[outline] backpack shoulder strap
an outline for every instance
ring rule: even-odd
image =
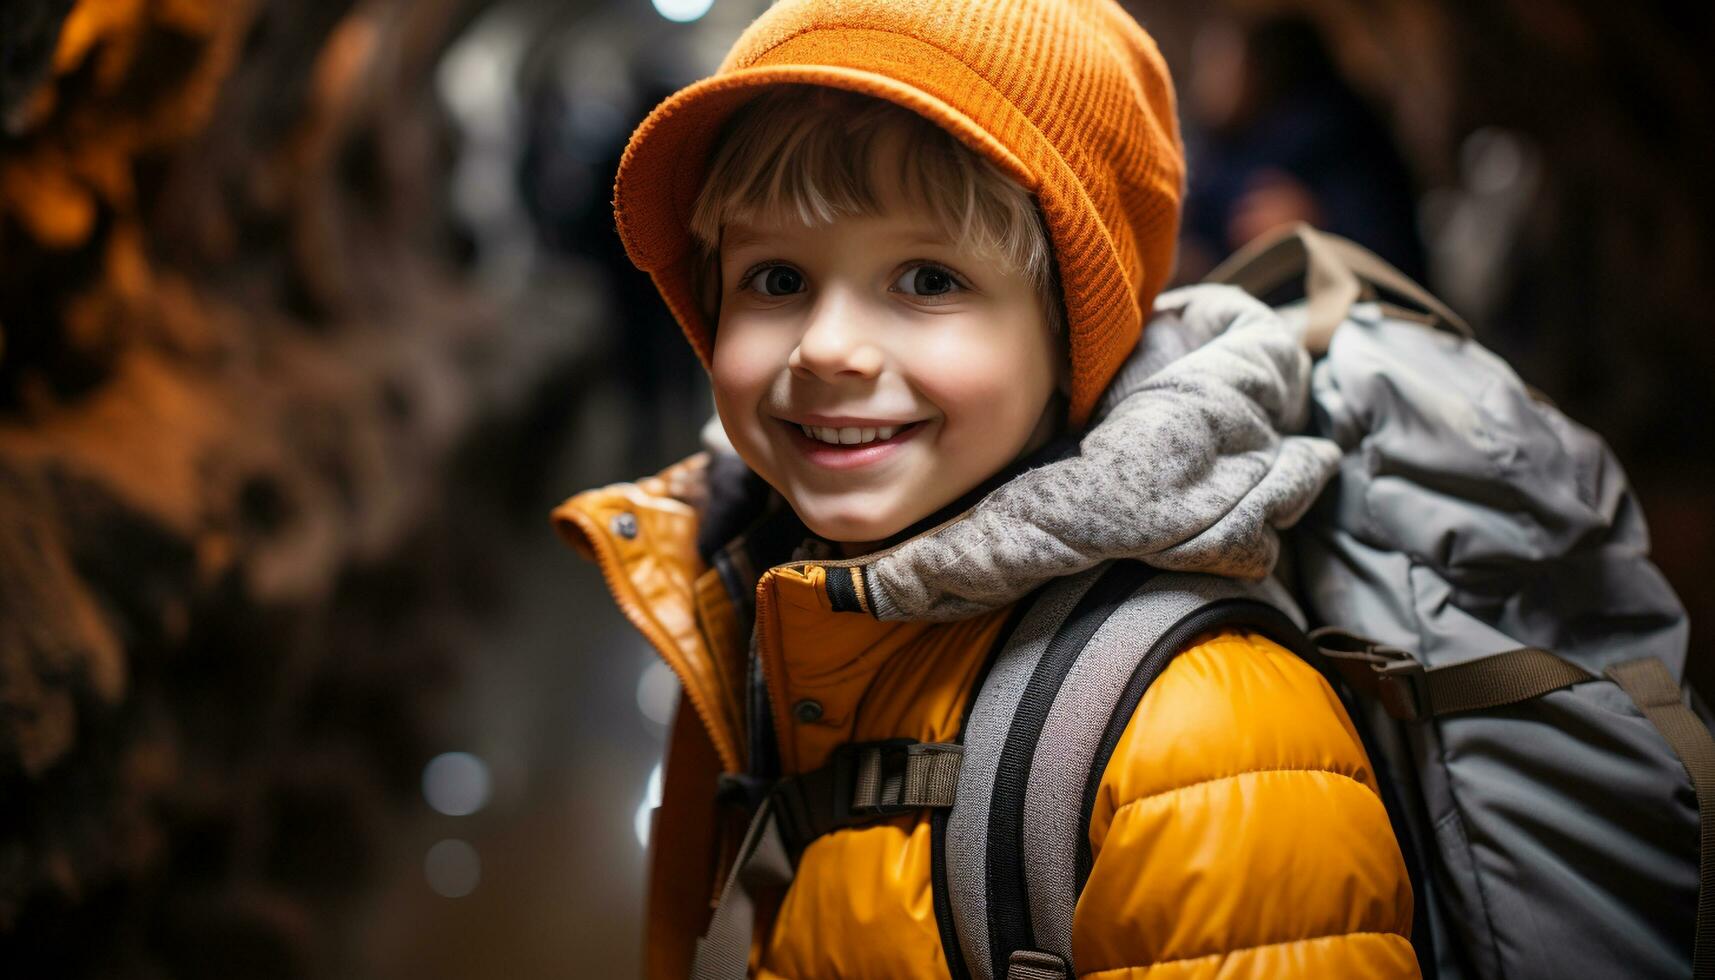
[[[1091,866],[1087,822],[1107,762],[1141,697],[1169,661],[1200,633],[1233,625],[1256,629],[1297,648],[1303,636],[1292,600],[1272,582],[1253,584],[1218,577],[1160,572],[1135,562],[1115,562],[1054,584],[1033,603],[992,665],[969,712],[957,795],[937,844],[935,890],[945,896],[953,929],[942,929],[952,976],[989,980],[1071,976],[1072,913]]]

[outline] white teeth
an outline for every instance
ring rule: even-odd
[[[800,429],[807,437],[822,442],[835,445],[860,445],[882,440],[890,439],[905,426],[853,427],[823,427],[800,424]]]

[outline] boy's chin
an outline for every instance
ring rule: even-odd
[[[795,507],[800,518],[811,532],[824,539],[851,548],[862,549],[869,545],[893,536],[923,516],[915,513],[878,513],[856,514],[833,512],[818,512],[818,507]]]

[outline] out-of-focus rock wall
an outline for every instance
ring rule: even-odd
[[[443,203],[449,129],[434,100],[434,63],[476,5],[455,0],[12,0],[0,9],[0,656],[0,972],[8,976],[322,977],[347,960],[341,903],[360,886],[388,820],[414,790],[468,611],[486,602],[486,525],[500,506],[466,507],[468,494],[506,493],[507,473],[471,475],[486,444],[508,439],[530,399],[567,363],[566,347],[498,344],[496,313],[469,289]]]

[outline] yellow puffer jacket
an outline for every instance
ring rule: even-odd
[[[1405,868],[1364,751],[1346,713],[1321,677],[1295,655],[1256,634],[1225,632],[1201,638],[1175,659],[1148,690],[1105,770],[1088,832],[1095,864],[1075,911],[1073,945],[1079,977],[1407,977],[1419,974],[1411,944],[1412,898]],[[646,480],[580,493],[555,510],[556,527],[577,549],[597,561],[618,605],[681,679],[684,694],[669,746],[662,806],[652,833],[646,975],[683,978],[743,828],[744,814],[723,811],[714,799],[718,772],[743,772],[747,745],[743,692],[748,636],[719,571],[706,565],[695,546],[707,459],[700,454]],[[833,609],[822,564],[798,561],[755,570],[755,636],[785,775],[815,769],[842,743],[904,737],[930,742],[954,739],[1007,609],[952,622],[889,622]],[[826,835],[807,846],[786,895],[760,913],[752,974],[766,979],[947,977],[931,892],[930,821],[910,815]]]

